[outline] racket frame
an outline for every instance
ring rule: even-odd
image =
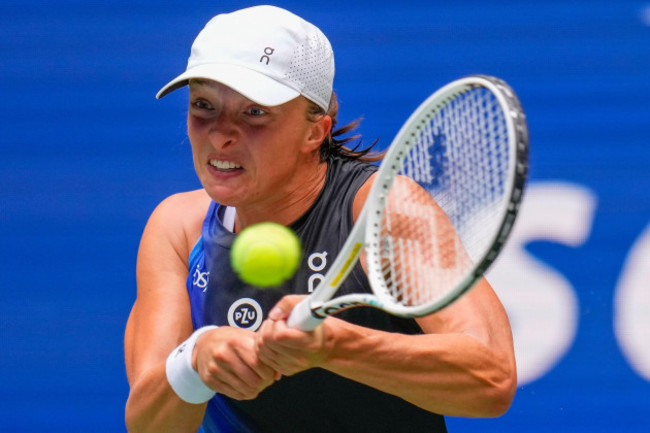
[[[528,168],[528,130],[525,116],[515,92],[503,81],[495,77],[484,75],[470,75],[449,83],[430,95],[408,118],[390,144],[375,177],[363,208],[352,230],[326,275],[311,295],[302,300],[293,310],[288,320],[289,326],[307,331],[313,330],[328,316],[348,308],[363,305],[378,308],[401,317],[411,318],[430,314],[449,305],[475,285],[499,254],[511,230],[521,202]],[[417,306],[406,306],[394,302],[387,289],[379,262],[379,234],[383,209],[392,184],[401,169],[401,160],[415,143],[423,124],[454,97],[474,87],[485,87],[494,94],[503,110],[508,134],[509,150],[512,164],[507,184],[509,188],[509,205],[504,211],[502,222],[492,241],[491,246],[464,279],[454,289],[434,303]],[[354,267],[365,248],[367,255],[368,277],[372,293],[354,293],[331,299]]]
[[[525,116],[514,91],[503,81],[495,77],[480,75],[473,75],[456,80],[441,88],[424,101],[409,118],[399,132],[385,157],[385,161],[394,161],[389,170],[380,170],[374,181],[380,192],[369,196],[365,238],[367,258],[368,276],[372,290],[382,301],[381,308],[397,316],[411,318],[430,314],[449,305],[474,286],[497,257],[511,231],[522,199],[527,171],[528,145],[528,132]],[[401,168],[401,160],[416,143],[424,127],[441,107],[459,94],[476,87],[486,87],[497,99],[504,112],[508,135],[509,151],[509,160],[514,162],[510,167],[506,184],[510,190],[505,193],[509,197],[508,206],[504,207],[500,225],[489,243],[490,247],[455,288],[434,302],[421,305],[407,306],[394,302],[383,277],[380,248],[379,244],[383,212],[391,187]]]

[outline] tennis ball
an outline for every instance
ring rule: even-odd
[[[300,241],[296,234],[290,229],[282,225],[270,222],[264,222],[249,226],[237,235],[231,249],[231,264],[233,269],[239,276],[242,281],[258,287],[272,287],[280,284],[294,275],[300,263],[302,252]]]

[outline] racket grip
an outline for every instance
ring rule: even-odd
[[[308,297],[304,299],[294,307],[287,320],[288,326],[295,329],[300,329],[304,331],[311,331],[318,327],[322,323],[323,319],[316,318],[312,315],[310,305],[310,300]]]

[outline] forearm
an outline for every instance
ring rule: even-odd
[[[165,363],[160,365],[141,375],[131,387],[131,391],[126,406],[125,414],[127,429],[130,433],[145,433],[149,432],[164,433],[194,433],[198,431],[206,409],[206,404],[192,404],[182,401],[171,388],[167,380],[165,372]]]
[[[334,333],[336,337],[329,356],[322,367],[337,374],[397,396],[427,410],[445,415],[483,417],[498,416],[506,411],[513,397],[516,385],[514,363],[505,356],[500,355],[469,335],[459,334],[429,334],[413,336],[380,332],[336,321]]]

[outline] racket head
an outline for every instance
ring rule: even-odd
[[[492,76],[474,75],[451,82],[434,93],[417,108],[398,133],[388,149],[369,195],[366,231],[366,260],[370,284],[383,309],[403,317],[418,317],[440,310],[458,298],[473,286],[498,256],[512,228],[523,194],[528,164],[528,131],[524,112],[514,91],[502,80]]]

